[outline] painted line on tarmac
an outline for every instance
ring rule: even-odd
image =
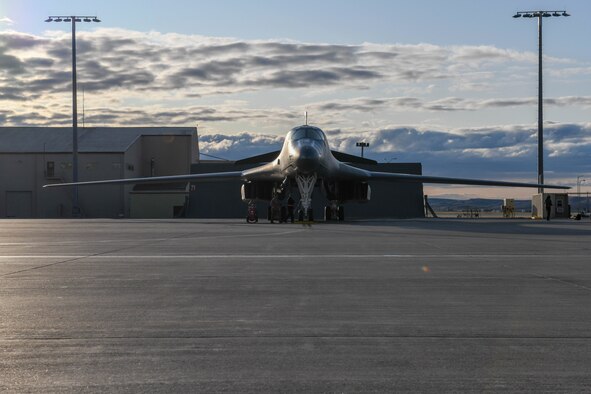
[[[280,232],[248,233],[221,235],[193,236],[195,234],[179,234],[171,237],[155,238],[114,239],[94,240],[69,241],[23,242],[10,242],[0,243],[0,247],[9,246],[29,246],[27,247],[38,246],[67,245],[76,245],[81,244],[88,245],[104,243],[144,242],[158,242],[174,240],[181,240],[192,239],[196,240],[209,239],[234,238],[247,237],[259,237],[278,236],[291,234],[301,232],[306,230],[300,229]]]
[[[517,254],[509,255],[505,254],[501,255],[491,254],[439,254],[435,255],[431,254],[210,254],[156,255],[152,254],[148,255],[137,254],[133,255],[111,255],[107,254],[93,255],[32,255],[10,255],[0,256],[0,260],[19,259],[78,259],[82,258],[89,259],[195,259],[243,259],[247,258],[270,259],[290,259],[313,258],[331,258],[354,259],[389,258],[425,258],[442,259],[451,258],[474,259],[499,258],[554,258],[564,257],[564,255],[532,254]],[[568,255],[569,258],[588,258],[588,255]]]

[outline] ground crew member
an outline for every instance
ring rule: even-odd
[[[550,195],[548,195],[545,200],[545,205],[547,216],[547,221],[551,220],[550,219],[551,211],[552,204],[553,205]]]
[[[273,196],[270,206],[271,210],[270,215],[270,223],[274,223],[274,219],[278,217],[279,217],[279,222],[281,222],[280,217],[280,213],[281,205],[277,196]]]
[[[294,214],[295,202],[294,200],[290,195],[287,201],[287,216],[290,220],[291,223],[294,223]]]

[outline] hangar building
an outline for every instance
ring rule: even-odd
[[[43,184],[72,182],[72,127],[0,127],[0,217],[26,217],[49,218],[70,217],[72,213],[72,188],[42,189]],[[191,172],[191,164],[198,161],[197,130],[193,127],[120,127],[78,128],[79,164],[79,181],[184,174]],[[79,203],[83,217],[115,217],[150,216],[149,212],[142,211],[142,207],[149,208],[154,197],[166,204],[184,204],[188,192],[171,186],[167,189],[153,190],[133,190],[134,186],[108,185],[79,187]]]

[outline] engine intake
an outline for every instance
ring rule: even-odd
[[[327,199],[340,202],[351,201],[365,202],[370,200],[371,196],[371,189],[368,183],[360,181],[339,181],[335,182],[325,182],[324,185]]]
[[[243,201],[256,200],[262,200],[269,201],[272,199],[275,186],[275,182],[247,182],[242,185],[241,190],[241,196]]]

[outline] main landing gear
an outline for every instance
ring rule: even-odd
[[[325,206],[325,221],[329,221],[333,220],[344,221],[344,206],[338,204],[338,201],[331,201],[330,205]]]

